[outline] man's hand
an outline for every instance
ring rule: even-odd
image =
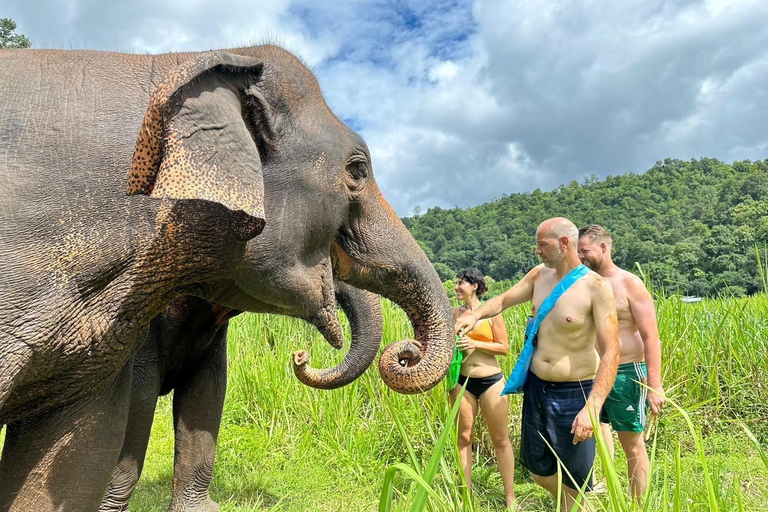
[[[456,342],[455,346],[463,351],[468,351],[476,348],[477,346],[475,341],[465,336],[461,336]]]
[[[652,388],[648,389],[647,402],[652,414],[657,415],[661,412],[666,402],[666,399],[663,388],[660,384],[657,388]]]
[[[455,333],[462,337],[468,332],[473,329],[478,320],[476,316],[472,313],[468,312],[457,319],[455,323],[454,330]]]
[[[590,438],[593,436],[593,428],[590,413],[589,405],[587,404],[578,414],[574,420],[572,426],[571,433],[574,434],[573,443],[574,445]],[[592,414],[595,418],[596,423],[599,420],[593,408]]]

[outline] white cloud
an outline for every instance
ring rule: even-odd
[[[246,0],[102,2],[95,0],[61,0],[41,10],[33,2],[11,1],[7,13],[35,45],[157,52],[225,47],[273,38],[299,54],[315,69],[330,106],[365,137],[373,155],[375,173],[385,195],[401,215],[409,214],[414,206],[471,206],[511,192],[553,187],[586,176],[641,172],[662,158],[716,157],[725,160],[766,158],[768,105],[768,3],[761,1],[517,0],[358,1],[270,0],[254,4]]]

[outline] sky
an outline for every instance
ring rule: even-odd
[[[366,140],[372,156],[374,174],[385,197],[402,217],[432,207],[472,207],[512,193],[545,190],[590,177],[644,172],[663,158],[717,158],[726,162],[768,159],[768,5],[767,1],[543,0],[372,0],[249,0],[143,0],[116,2],[97,0],[0,0],[0,17],[11,17],[36,48],[92,49],[148,53],[226,48],[265,41],[277,42],[310,64],[334,113]]]

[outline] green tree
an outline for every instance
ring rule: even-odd
[[[456,272],[454,271],[444,263],[440,262],[435,262],[434,267],[440,278],[443,282],[452,280],[456,277]]]
[[[472,266],[497,279],[515,281],[540,262],[534,254],[534,235],[537,225],[547,218],[560,215],[570,218],[578,225],[601,224],[611,232],[614,240],[613,255],[617,265],[634,270],[636,261],[646,270],[657,289],[672,293],[704,295],[755,293],[763,287],[755,254],[755,246],[764,253],[768,243],[768,161],[723,163],[714,158],[686,161],[669,159],[659,162],[642,175],[628,174],[598,180],[594,175],[580,184],[573,182],[550,191],[512,194],[466,210],[434,208],[403,221],[434,263],[441,263],[441,275],[448,275],[445,267],[456,270]]]
[[[0,18],[0,48],[31,48],[31,41],[26,36],[19,34],[13,34],[17,26],[15,22],[8,18]]]

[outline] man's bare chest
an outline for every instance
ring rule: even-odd
[[[560,332],[576,331],[581,329],[586,322],[591,322],[591,302],[586,285],[581,280],[572,285],[558,300],[545,318],[540,327],[543,330],[554,329]],[[554,289],[555,284],[543,282],[542,286],[538,286],[534,289],[532,314],[534,318],[542,304]]]
[[[612,288],[614,296],[617,314],[617,318],[620,324],[630,324],[634,325],[634,320],[628,295],[625,287],[620,278],[609,278]]]

